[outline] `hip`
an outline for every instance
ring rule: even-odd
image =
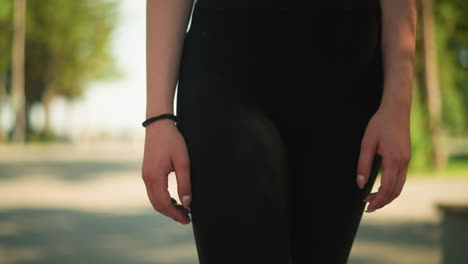
[[[332,74],[340,73],[349,77],[367,75],[381,64],[381,14],[379,9],[358,9],[354,10],[340,9],[312,10],[306,14],[293,13],[285,11],[272,9],[257,9],[217,10],[201,7],[195,4],[190,27],[185,37],[182,58],[182,67],[190,65],[192,71],[194,66],[202,73],[208,73],[213,77],[218,76],[222,78],[247,78],[251,80],[255,76],[261,79],[274,76],[293,74],[317,73],[317,77],[323,76],[328,78]]]

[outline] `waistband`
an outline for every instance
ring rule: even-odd
[[[260,8],[248,8],[244,7],[230,8],[214,8],[212,4],[207,7],[208,2],[200,0],[195,3],[192,18],[192,27],[199,28],[202,30],[210,30],[214,33],[221,32],[226,32],[233,33],[240,32],[243,34],[253,33],[258,34],[271,34],[271,32],[280,32],[287,35],[290,30],[296,32],[297,34],[317,32],[322,32],[328,29],[333,30],[338,30],[345,25],[351,22],[357,25],[357,23],[375,23],[375,18],[381,14],[379,0],[352,0],[361,3],[360,5],[354,5],[353,8],[348,8],[342,3],[349,0],[336,1],[335,5],[329,4],[321,4],[319,8],[301,9],[293,8],[291,9],[266,7]],[[234,2],[238,0],[231,0]]]
[[[215,8],[211,5],[208,7],[201,2],[195,2],[194,9],[192,14],[191,29],[196,30],[209,31],[213,34],[231,34],[238,32],[242,34],[247,34],[250,32],[256,32],[258,33],[272,27],[272,25],[275,20],[276,12],[272,12],[272,9],[264,8]]]
[[[380,9],[380,0],[197,0],[195,4],[197,7],[201,8],[227,12],[254,10],[258,11],[263,10],[268,10],[287,11],[297,13],[307,13],[316,10],[331,9],[340,10],[338,9],[347,10],[373,10]]]

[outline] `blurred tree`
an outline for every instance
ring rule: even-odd
[[[0,65],[0,118],[2,117],[2,108],[3,104],[6,100],[6,95],[7,79],[8,73],[11,67],[11,56],[12,30],[13,27],[12,22],[12,0],[0,0]],[[0,143],[6,138],[4,134],[1,125],[2,123],[0,119]]]
[[[30,1],[27,16],[27,24],[28,32],[26,69],[27,73],[26,81],[27,93],[27,100],[29,104],[40,102],[44,105],[45,118],[44,123],[44,133],[50,132],[50,105],[53,98],[58,95],[62,96],[69,101],[81,97],[88,84],[94,80],[121,76],[120,71],[116,68],[114,59],[109,48],[113,31],[117,25],[118,13],[118,1],[100,0],[65,1],[61,0],[43,0],[41,1]]]
[[[27,132],[31,131],[30,126],[29,110],[34,103],[43,103],[45,116],[44,125],[44,134],[50,132],[50,105],[54,96],[61,96],[70,101],[82,97],[88,84],[93,81],[121,77],[123,73],[116,67],[115,59],[110,49],[112,34],[116,27],[119,15],[119,0],[86,0],[74,1],[52,0],[28,0],[26,15],[26,50],[25,73],[26,103],[26,124]],[[11,7],[13,0],[0,0],[0,28],[6,28],[11,27]],[[11,29],[0,32],[0,45],[4,46],[6,55],[11,54]],[[3,78],[3,84],[8,78],[8,73],[11,65],[0,56],[0,78]],[[8,93],[10,87],[6,85]]]
[[[443,124],[451,135],[459,135],[467,132],[468,126],[468,61],[468,1],[464,0],[436,0],[434,10],[436,26],[436,35],[439,72],[440,74],[440,84],[442,95],[442,118]]]
[[[22,143],[25,141],[25,88],[24,82],[25,60],[25,24],[26,0],[15,0],[13,6],[13,28],[12,51],[12,87],[11,98],[15,120],[14,125],[13,142]]]
[[[439,83],[439,71],[437,67],[437,52],[436,48],[434,20],[432,0],[421,0],[422,14],[423,49],[424,59],[424,81],[419,82],[424,86],[426,97],[426,101],[428,112],[428,124],[430,140],[431,143],[430,156],[432,163],[436,169],[441,169],[445,167],[447,158],[444,148],[443,141],[443,132],[441,124],[441,101]]]
[[[468,62],[468,9],[468,0],[421,0],[419,11],[416,58],[415,63],[415,90],[414,105],[412,113],[412,145],[413,151],[411,169],[432,168],[440,168],[445,166],[447,158],[446,146],[442,145],[443,139],[442,130],[446,136],[467,134],[468,124],[467,120],[468,112]],[[428,33],[424,29],[431,26],[431,22],[424,24],[424,20],[432,20],[432,36],[426,38],[427,42],[431,38],[434,43],[426,43],[425,39]],[[436,91],[434,95],[429,94],[433,89],[427,87],[428,82],[436,82],[439,92]],[[432,12],[428,12],[425,18],[424,7],[427,3],[433,5]],[[426,51],[434,53],[427,57]],[[433,65],[431,69],[426,68],[428,64]],[[434,118],[434,113],[439,116]]]

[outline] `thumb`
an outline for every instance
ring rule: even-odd
[[[357,184],[360,189],[363,189],[364,185],[367,183],[372,166],[373,159],[377,146],[377,141],[369,137],[364,136],[363,140],[362,140],[360,152],[357,169]]]
[[[174,156],[173,161],[173,167],[176,175],[177,185],[177,189],[179,198],[184,208],[188,209],[190,206],[192,198],[191,195],[191,191],[190,168],[190,163],[189,159],[188,154],[181,154],[179,153]]]

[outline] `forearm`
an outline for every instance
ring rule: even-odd
[[[417,17],[416,4],[416,0],[380,0],[382,11],[382,50],[384,74],[384,87],[381,108],[389,108],[401,110],[401,112],[409,116],[412,98],[413,64],[415,53],[415,38]]]
[[[175,87],[177,83],[180,60],[183,43],[193,3],[193,0],[147,0],[146,13],[146,75],[147,85],[146,118],[164,113],[173,113],[173,103],[175,91]]]

